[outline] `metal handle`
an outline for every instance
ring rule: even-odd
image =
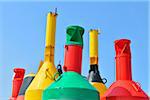
[[[59,72],[56,72],[54,75],[54,79],[55,81],[61,78],[60,76],[59,78]],[[57,74],[58,76],[56,79]]]
[[[105,78],[102,79],[102,80],[105,85],[107,83],[107,79]],[[104,80],[105,80],[105,81],[104,82]]]
[[[57,70],[60,76],[63,72],[62,71],[62,67],[60,63],[57,65]]]
[[[50,79],[54,79],[52,75],[47,71],[50,69],[47,68],[45,72],[46,78],[49,77]]]

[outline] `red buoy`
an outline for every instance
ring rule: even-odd
[[[115,42],[116,58],[115,57],[116,63],[116,82],[113,83],[101,98],[101,100],[148,100],[148,96],[146,94],[141,88],[140,84],[133,81],[132,81],[131,64],[131,59],[130,44],[130,40],[124,39],[119,39],[121,40],[116,40]]]
[[[11,96],[10,100],[16,100],[17,97],[19,92],[20,88],[21,87],[24,76],[25,70],[21,68],[15,68],[14,71],[13,86],[12,87],[12,98]]]
[[[64,64],[64,68],[63,66],[64,71],[73,71],[78,73],[81,74],[81,70],[82,60],[82,49],[83,47],[79,45],[66,45],[65,48],[65,55]]]

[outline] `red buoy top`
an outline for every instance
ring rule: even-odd
[[[25,71],[25,69],[21,68],[14,68],[14,72],[15,74],[14,79],[19,78],[23,79]]]
[[[116,58],[116,80],[132,80],[131,65],[131,58],[130,43],[131,41],[127,39],[119,39],[121,40],[116,40],[115,43],[115,47],[116,55],[115,60]]]
[[[12,97],[10,99],[12,100],[13,97],[14,99],[17,98],[21,85],[24,77],[25,71],[25,69],[21,68],[16,68],[12,71],[14,71],[13,83],[12,90]]]

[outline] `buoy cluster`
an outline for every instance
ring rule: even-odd
[[[128,39],[123,39],[115,40],[114,45],[115,43],[116,58],[115,56],[116,68],[116,80],[111,86],[107,88],[105,84],[109,78],[103,78],[100,74],[99,68],[98,45],[98,38],[99,30],[95,29],[91,29],[88,34],[89,34],[89,56],[90,60],[89,71],[89,75],[86,77],[82,76],[82,62],[84,59],[82,61],[82,54],[84,46],[83,39],[83,35],[85,31],[83,27],[76,25],[71,25],[67,27],[66,32],[66,42],[64,48],[64,64],[62,69],[60,64],[56,67],[54,63],[55,46],[55,42],[56,22],[57,13],[50,12],[47,16],[46,34],[45,45],[44,60],[40,62],[37,73],[36,74],[30,73],[24,77],[25,69],[21,68],[15,68],[14,73],[12,89],[12,95],[9,100],[148,100],[148,95],[142,90],[140,85],[132,80],[131,59],[131,54],[130,45],[131,41]]]

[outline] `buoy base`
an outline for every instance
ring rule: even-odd
[[[149,100],[147,95],[146,94],[141,88],[139,84],[133,81],[129,80],[119,80],[115,82],[114,82],[106,92],[101,98],[101,100]]]
[[[105,91],[106,93],[107,87],[105,85],[105,84],[97,82],[89,82],[99,91],[100,95],[100,96],[104,95]]]
[[[68,72],[63,73],[58,79],[47,88],[45,89],[43,93],[43,98],[41,99],[46,100],[99,100],[100,98],[99,93],[85,78],[79,74],[75,72],[68,71]]]

